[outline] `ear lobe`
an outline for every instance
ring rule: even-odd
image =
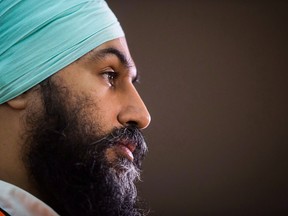
[[[7,103],[11,108],[19,110],[24,109],[26,108],[28,100],[27,96],[28,95],[24,93],[8,101],[7,102]]]

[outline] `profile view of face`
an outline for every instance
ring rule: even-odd
[[[135,183],[139,178],[141,163],[147,151],[147,147],[141,131],[150,124],[150,116],[134,85],[138,78],[135,65],[131,57],[124,36],[107,42],[99,46],[57,73],[42,82],[31,90],[31,98],[25,111],[23,120],[25,127],[23,133],[25,144],[23,148],[22,158],[30,177],[35,183],[39,196],[61,215],[143,215],[146,211],[139,205]]]

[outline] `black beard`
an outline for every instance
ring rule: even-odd
[[[138,204],[137,191],[134,183],[139,177],[141,163],[147,150],[145,142],[141,133],[137,128],[132,126],[115,129],[110,133],[106,135],[100,135],[101,128],[96,123],[89,120],[89,105],[95,107],[88,98],[84,98],[79,95],[74,97],[76,103],[72,103],[72,97],[68,90],[62,87],[57,83],[49,79],[40,84],[40,90],[43,102],[43,109],[32,109],[27,115],[25,120],[27,125],[27,130],[26,143],[24,151],[24,161],[29,172],[36,185],[37,189],[45,202],[61,215],[106,216],[114,216],[118,215],[129,216],[144,215],[144,210],[137,207]],[[125,157],[118,156],[111,161],[107,159],[106,152],[120,143],[125,144],[127,143],[135,145],[136,149],[133,153],[134,158],[133,163]]]

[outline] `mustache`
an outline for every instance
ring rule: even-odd
[[[133,152],[134,159],[133,163],[138,167],[142,166],[141,165],[141,162],[144,158],[147,152],[148,152],[148,148],[146,143],[142,132],[137,127],[133,126],[125,126],[127,127],[115,128],[108,134],[101,137],[95,141],[94,141],[89,144],[90,148],[94,146],[96,151],[96,155],[98,152],[100,153],[105,149],[112,147],[119,144],[127,146],[133,146],[133,150],[135,148]]]

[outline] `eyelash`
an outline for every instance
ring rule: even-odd
[[[108,83],[112,86],[115,86],[115,83],[114,83],[118,77],[119,75],[119,73],[114,71],[107,71],[103,73],[103,77],[104,75],[106,80],[107,78]]]

